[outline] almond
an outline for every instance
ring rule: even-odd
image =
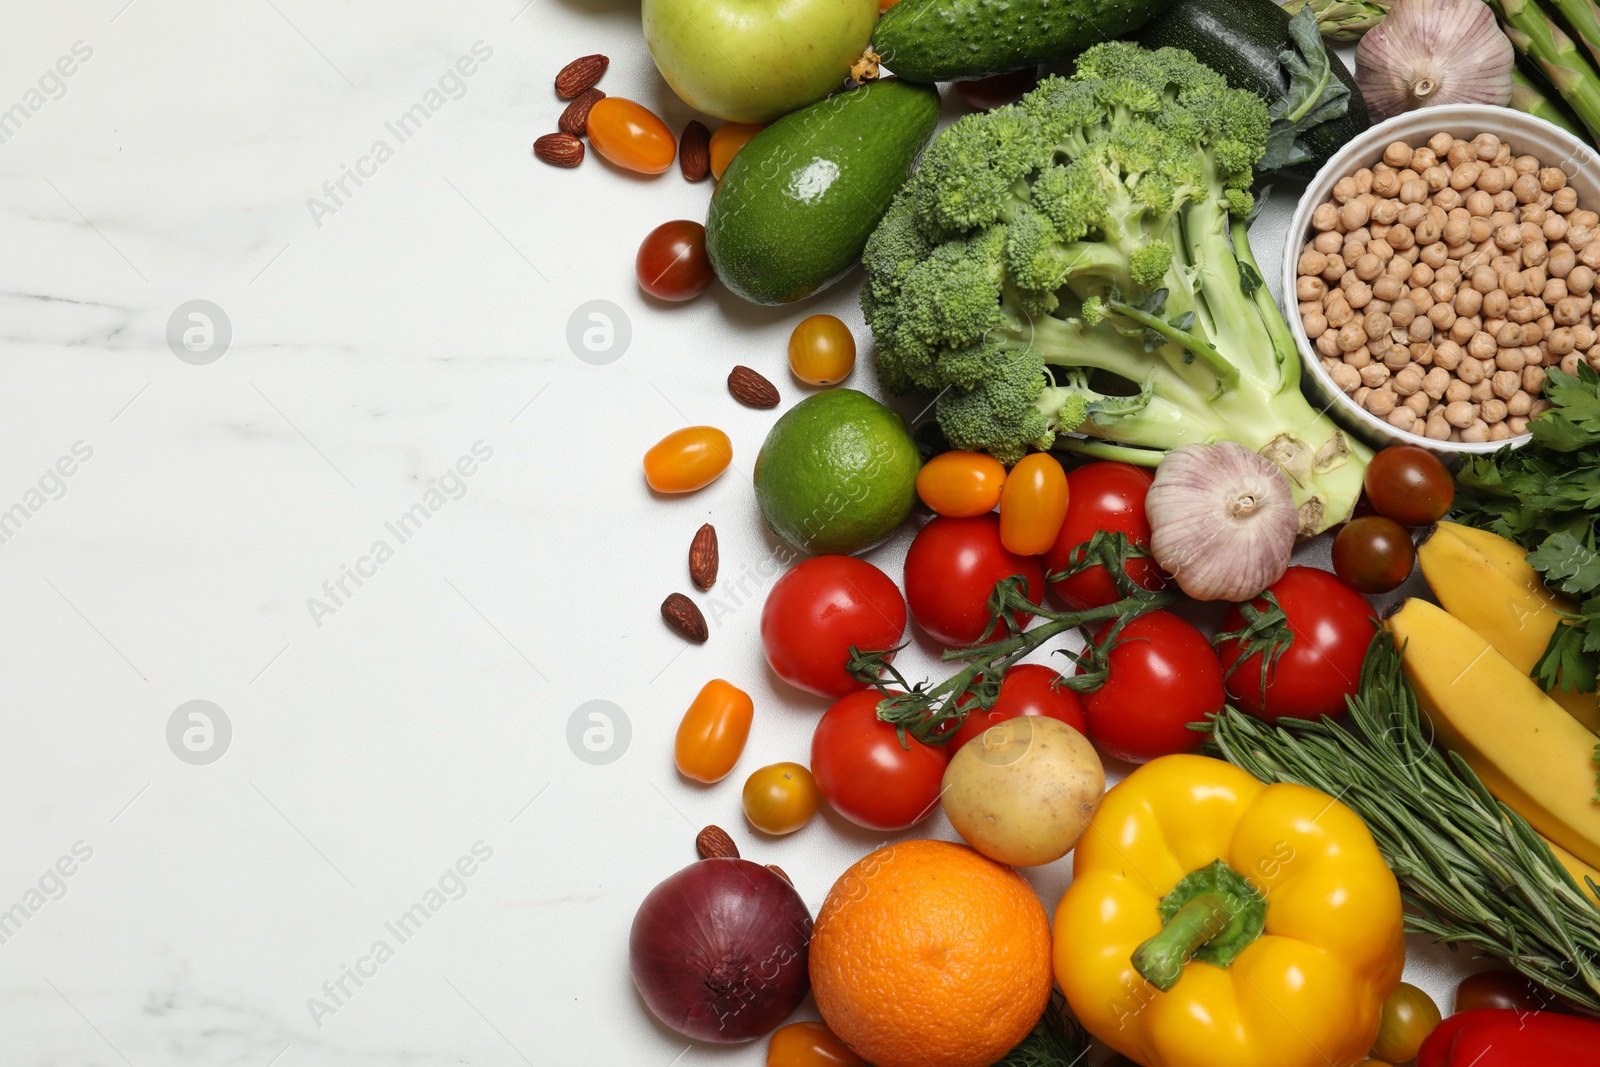
[[[737,401],[747,406],[760,409],[772,409],[780,403],[780,395],[774,385],[760,373],[746,366],[736,365],[729,374],[727,381],[729,391]]]
[[[671,629],[685,639],[695,643],[704,643],[708,638],[708,627],[703,614],[696,604],[685,595],[680,593],[672,593],[661,604],[661,615]]]
[[[681,172],[684,178],[691,182],[698,182],[710,175],[710,130],[703,124],[697,120],[687,123],[680,138],[679,153],[679,160]]]
[[[584,160],[585,148],[582,142],[572,134],[563,131],[542,136],[533,143],[533,153],[539,160],[553,166],[565,168],[577,167]]]
[[[570,63],[559,72],[555,80],[555,88],[557,95],[563,99],[574,99],[595,86],[609,67],[609,58],[599,53],[578,58]]]
[[[792,886],[793,884],[792,880],[782,868],[774,864],[766,864],[766,868],[781,878]]]
[[[591,88],[578,96],[566,107],[558,121],[558,128],[563,132],[576,136],[585,135],[589,112],[598,101],[605,98],[606,94],[597,88]]]
[[[695,842],[697,851],[702,859],[721,858],[740,858],[738,848],[726,831],[715,825],[708,825],[698,834]]]
[[[691,579],[697,588],[703,591],[710,589],[716,580],[719,564],[719,549],[715,528],[708,523],[701,526],[693,539],[689,550],[688,563]]]

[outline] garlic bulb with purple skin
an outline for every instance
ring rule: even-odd
[[[1187,445],[1171,451],[1160,463],[1146,498],[1146,510],[1152,531],[1150,546],[1155,562],[1175,578],[1183,592],[1197,600],[1247,601],[1279,579],[1288,567],[1298,527],[1296,507],[1287,475],[1276,465],[1237,442]]]
[[[1356,56],[1356,81],[1374,121],[1426,106],[1463,103],[1507,106],[1512,92],[1513,47],[1484,0],[1396,0],[1387,16],[1361,39]]]

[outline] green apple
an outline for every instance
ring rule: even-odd
[[[823,98],[843,83],[856,59],[864,52],[878,16],[878,0],[642,0],[643,30],[653,57],[665,80],[688,105],[709,115],[734,122],[765,123]]]

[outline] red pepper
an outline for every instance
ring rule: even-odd
[[[1455,1014],[1442,1022],[1423,1043],[1416,1060],[1416,1067],[1593,1067],[1600,1067],[1600,1021],[1550,1012],[1527,1012],[1497,1009],[1482,1009]]]

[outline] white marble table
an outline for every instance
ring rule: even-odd
[[[528,146],[559,114],[550,79],[573,56],[602,50],[614,59],[603,88],[687,121],[650,64],[630,0],[482,0],[458,5],[171,0],[11,3],[0,43],[0,435],[0,621],[7,743],[0,751],[0,1061],[19,1067],[403,1065],[761,1063],[764,1047],[691,1048],[645,1015],[625,971],[625,932],[646,889],[691,858],[695,830],[717,821],[747,843],[737,783],[760,763],[804,756],[821,704],[784,689],[759,659],[756,617],[772,568],[746,475],[772,415],[734,405],[721,383],[734,361],[765,369],[795,399],[782,351],[797,312],[746,307],[721,291],[682,309],[647,303],[632,283],[633,249],[657,222],[702,216],[709,189],[671,175],[645,182],[592,162],[571,173],[535,164]],[[671,768],[669,743],[681,710],[710,676],[724,676],[756,695],[759,720],[739,773],[718,788],[690,787]],[[652,499],[638,472],[643,449],[687,420],[723,425],[736,441],[736,470],[686,500]],[[708,645],[688,648],[661,625],[656,605],[687,582],[682,559],[691,533],[709,519],[722,531],[723,567]],[[747,852],[790,870],[814,909],[839,871],[879,841],[830,817]],[[599,360],[568,344],[569,319],[591,300],[616,304],[632,340]],[[577,708],[597,699],[623,710],[609,764],[585,761],[567,739]],[[809,306],[861,323],[848,285]],[[1267,278],[1279,257],[1273,208],[1257,227]],[[1050,905],[1068,878],[1065,864],[1032,875]],[[906,536],[872,554],[896,578]],[[901,662],[925,670],[926,647]]]

